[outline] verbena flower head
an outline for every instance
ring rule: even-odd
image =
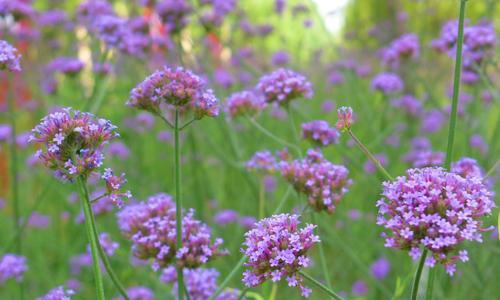
[[[400,77],[396,74],[392,73],[381,73],[374,77],[372,81],[371,86],[373,90],[377,90],[382,92],[385,94],[389,94],[396,93],[402,91],[404,84]]]
[[[71,300],[71,298],[75,293],[74,291],[70,289],[65,289],[62,285],[51,290],[45,295],[41,297],[39,297],[35,300]]]
[[[218,287],[217,280],[220,274],[216,269],[197,268],[197,269],[183,269],[184,281],[188,294],[189,292],[190,299],[195,300],[205,300],[214,294]],[[177,290],[177,274],[176,269],[172,267],[165,268],[162,274],[160,280],[165,283],[173,284],[172,293],[175,299],[178,299]],[[220,294],[214,299],[218,300],[238,300],[238,290],[227,290]]]
[[[450,275],[454,273],[456,260],[468,261],[467,250],[459,250],[460,244],[465,240],[482,242],[481,234],[484,230],[481,218],[486,215],[490,214],[495,205],[492,199],[492,194],[485,186],[479,177],[470,177],[464,178],[456,174],[447,172],[444,169],[437,167],[418,169],[408,169],[406,176],[399,176],[394,182],[384,182],[382,197],[376,204],[379,209],[377,223],[387,230],[383,235],[386,241],[385,246],[408,251],[411,257],[415,260],[422,254],[421,248],[427,248],[430,252],[425,264],[432,267],[437,263],[442,264]]]
[[[188,23],[188,19],[189,15],[193,9],[189,3],[189,1],[183,0],[163,0],[156,3],[155,11],[166,25],[167,29],[171,33],[177,33],[183,29]]]
[[[106,194],[109,199],[115,204],[119,207],[123,207],[123,199],[129,199],[133,196],[130,191],[121,192],[122,187],[127,181],[125,178],[125,174],[123,173],[119,176],[114,175],[114,173],[111,168],[106,168],[102,174],[102,178],[106,184]]]
[[[210,227],[194,218],[194,210],[190,210],[184,214],[182,222],[182,248],[176,249],[176,209],[172,197],[166,194],[158,194],[150,197],[147,201],[125,206],[118,214],[118,224],[123,234],[133,242],[132,250],[135,257],[145,260],[149,259],[153,260],[153,268],[156,270],[160,268],[175,264],[179,267],[196,268],[219,256],[227,254],[225,250],[220,249],[223,239],[217,239],[211,243],[211,236]]]
[[[245,167],[250,171],[254,171],[261,172],[266,174],[273,173],[277,168],[277,161],[275,157],[270,150],[265,150],[263,151],[259,151],[254,154],[250,160],[246,162]]]
[[[85,65],[82,61],[77,58],[71,57],[60,57],[53,59],[47,66],[47,70],[50,72],[58,72],[69,75],[75,75],[79,73],[84,67]]]
[[[336,124],[336,126],[338,130],[344,130],[350,128],[353,123],[353,111],[351,107],[342,106],[337,110],[338,120]]]
[[[205,84],[201,78],[190,71],[179,67],[175,68],[165,67],[156,71],[133,89],[132,90],[127,105],[148,111],[157,114],[161,114],[161,108],[165,106],[169,106],[185,110],[193,110],[195,117],[199,119],[205,116],[213,117],[218,115],[219,110],[218,101],[211,90],[205,88]]]
[[[214,222],[219,225],[224,225],[235,222],[238,220],[239,216],[238,212],[230,209],[226,209],[218,212],[214,217]]]
[[[403,109],[408,115],[415,117],[419,116],[423,109],[422,108],[422,103],[416,98],[412,95],[404,95],[400,97],[392,100],[391,103],[392,106]]]
[[[19,54],[18,50],[11,45],[7,42],[3,40],[0,40],[0,70],[7,70],[12,72],[17,71],[21,71],[20,62],[21,55]]]
[[[262,76],[259,81],[256,87],[264,96],[266,103],[277,103],[281,105],[286,105],[292,100],[303,97],[306,98],[311,98],[313,95],[312,84],[308,81],[306,77],[292,70],[280,68],[272,73]]]
[[[476,160],[468,157],[464,157],[459,160],[458,161],[451,164],[451,172],[459,175],[465,178],[470,177],[475,177],[482,178],[483,176],[483,171]]]
[[[265,108],[266,104],[263,98],[251,91],[243,91],[234,93],[229,96],[225,104],[225,111],[232,119],[243,116],[247,116],[251,117],[258,114]]]
[[[338,143],[339,136],[339,132],[334,128],[329,125],[327,121],[321,120],[316,120],[306,123],[302,124],[302,138],[309,141],[314,145],[320,147],[327,146],[333,144]]]
[[[382,50],[382,60],[385,64],[390,65],[394,67],[398,67],[401,61],[407,59],[411,59],[418,58],[420,53],[420,49],[418,37],[416,34],[408,33],[410,34],[405,34],[399,37],[395,40],[386,48]]]
[[[303,296],[308,297],[311,290],[303,285],[302,278],[298,273],[301,269],[310,266],[310,260],[306,253],[314,244],[320,242],[319,237],[315,235],[313,231],[316,225],[306,224],[305,228],[299,228],[299,215],[280,214],[263,219],[258,222],[252,230],[248,231],[245,235],[245,240],[243,244],[242,253],[248,257],[248,261],[244,265],[249,268],[243,272],[243,282],[248,287],[254,287],[263,283],[267,280],[271,280],[276,282],[284,278],[287,280],[289,286],[299,287]]]
[[[349,172],[344,166],[333,164],[325,159],[321,153],[313,150],[309,150],[306,157],[302,159],[290,161],[283,161],[279,163],[279,168],[284,179],[291,184],[298,193],[304,194],[307,198],[309,205],[317,212],[325,211],[331,215],[335,210],[335,205],[338,204],[352,183],[352,180],[348,178]]]
[[[28,268],[26,264],[26,258],[23,256],[12,254],[5,254],[0,260],[0,285],[5,283],[9,279],[14,279],[20,282],[23,278],[24,273],[26,272]]]
[[[386,278],[390,270],[390,263],[387,259],[382,257],[373,262],[370,268],[372,275],[378,280],[382,280]]]
[[[155,298],[154,292],[149,288],[142,286],[135,286],[127,288],[127,295],[129,296],[130,300],[154,300]],[[120,297],[112,298],[115,300],[125,300],[121,295]]]
[[[72,181],[81,175],[85,179],[95,170],[102,165],[103,160],[102,147],[112,139],[119,135],[115,132],[116,126],[112,125],[108,120],[96,118],[94,115],[74,110],[70,108],[66,108],[61,111],[56,112],[48,115],[42,119],[40,124],[33,129],[30,141],[42,144],[42,149],[38,150],[36,155],[46,166],[55,172],[56,177],[64,181]]]

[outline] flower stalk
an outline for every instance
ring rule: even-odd
[[[174,132],[174,144],[175,176],[175,192],[176,214],[176,246],[178,250],[182,248],[182,207],[181,180],[180,150],[180,141],[179,137],[180,129],[180,122],[179,109],[175,109]],[[184,284],[183,279],[183,269],[179,266],[177,267],[178,289],[178,295],[179,299],[184,299],[184,292],[183,288]]]

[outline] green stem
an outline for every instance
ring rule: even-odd
[[[249,290],[248,286],[247,288],[246,288],[240,292],[240,293],[237,299],[239,300],[243,299],[246,294]]]
[[[309,275],[303,272],[304,271],[299,271],[299,274],[308,280],[312,283],[317,287],[330,296],[334,299],[339,300],[343,300],[343,298],[327,287],[320,282],[315,279]]]
[[[434,280],[435,276],[436,268],[430,268],[429,270],[427,287],[426,288],[426,295],[425,299],[428,300],[432,299],[433,290]]]
[[[421,276],[425,261],[428,251],[429,250],[425,249],[422,254],[418,265],[417,271],[416,271],[412,287],[411,294],[411,298],[412,300],[416,300],[417,298],[419,285]]]
[[[354,134],[350,128],[348,128],[347,131],[348,133],[355,142],[365,154],[375,165],[379,170],[382,174],[383,173],[386,178],[392,181],[394,179],[382,165],[379,160],[374,157],[374,156],[364,145]]]
[[[279,213],[282,209],[285,203],[293,189],[291,185],[289,185],[286,190],[284,195],[282,197],[278,205],[273,213],[273,215]]]
[[[259,219],[261,219],[265,217],[265,194],[264,179],[262,178],[260,178],[259,189],[259,215],[258,213]]]
[[[493,166],[487,171],[483,177],[483,181],[485,180],[496,170],[500,163],[500,160],[497,160]]]
[[[452,156],[455,133],[459,92],[462,58],[463,30],[464,25],[465,11],[465,5],[468,0],[461,0],[460,5],[458,32],[457,42],[455,63],[454,78],[453,88],[452,103],[452,107],[450,117],[447,148],[445,162],[444,166],[446,169],[450,168]]]
[[[319,247],[320,261],[322,268],[324,279],[328,288],[332,289],[331,282],[331,280],[329,274],[324,251],[323,243],[319,243]],[[316,220],[315,212],[312,212],[311,215],[312,223],[317,225],[318,227],[318,235],[321,236],[319,232],[319,226]]]
[[[180,141],[179,137],[180,129],[180,121],[179,110],[176,108],[175,113],[174,129],[175,157],[175,189],[176,211],[176,246],[179,251],[182,247],[182,211],[181,178],[181,172],[180,149]],[[178,265],[177,267],[178,287],[178,295],[179,299],[184,299],[183,280],[183,272],[182,267]]]
[[[302,157],[302,154],[299,146],[300,144],[299,136],[297,130],[295,126],[294,116],[292,112],[292,109],[290,104],[289,103],[286,107],[286,109],[288,116],[293,137],[296,144],[296,149],[297,147],[300,156]]]
[[[87,234],[89,239],[91,251],[94,276],[95,283],[96,287],[97,299],[99,300],[103,300],[105,299],[103,283],[103,280],[99,265],[99,250],[98,241],[94,232],[92,219],[92,210],[88,192],[86,185],[85,179],[80,177],[78,180],[79,190],[80,194],[80,198],[83,203],[83,207],[85,219],[85,225],[87,230]]]
[[[251,124],[263,133],[272,139],[279,143],[283,145],[291,148],[295,150],[300,156],[301,151],[300,150],[296,145],[286,141],[278,137],[269,131],[258,123],[253,119],[249,117],[247,117],[247,118]]]
[[[243,265],[245,261],[248,258],[245,256],[243,256],[230,273],[219,286],[215,292],[209,299],[210,300],[214,300],[225,288],[229,283],[232,278],[233,278]]]
[[[19,194],[18,161],[18,156],[16,144],[16,124],[15,107],[13,91],[13,87],[9,87],[9,93],[7,97],[8,108],[9,114],[9,119],[11,128],[10,143],[10,166],[11,199],[13,203],[14,211],[14,224],[16,232],[20,232],[20,211]],[[22,254],[22,244],[21,235],[16,235],[16,250],[18,254]],[[8,83],[14,84],[10,74],[8,74]]]

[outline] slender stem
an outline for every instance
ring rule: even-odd
[[[320,261],[322,268],[324,279],[328,288],[332,289],[331,282],[327,265],[326,264],[326,260],[324,250],[323,243],[319,243],[319,247]],[[316,212],[312,212],[311,215],[312,223],[317,225],[318,227],[318,233],[321,237],[321,235],[319,232],[319,226],[316,220],[316,215],[315,217]]]
[[[179,128],[179,131],[181,131],[187,127],[188,126],[195,121],[197,120],[194,118],[192,119],[183,125]]]
[[[433,290],[434,280],[435,276],[436,268],[430,268],[429,270],[428,279],[428,283],[426,289],[426,295],[425,299],[428,300],[432,299]]]
[[[428,251],[427,249],[424,249],[423,253],[422,253],[414,279],[412,286],[411,294],[411,298],[412,300],[416,300],[417,298],[418,290],[421,276],[423,268]]]
[[[233,278],[243,265],[245,261],[248,258],[245,256],[243,256],[230,273],[219,286],[215,292],[209,299],[210,300],[214,300],[225,288],[229,283],[232,278]]]
[[[253,119],[249,117],[247,117],[251,124],[255,126],[256,128],[269,137],[279,143],[283,145],[291,148],[295,150],[300,156],[301,151],[300,150],[296,145],[286,141],[278,137],[269,131],[258,123]]]
[[[379,170],[382,174],[383,173],[386,178],[392,181],[394,179],[382,165],[379,160],[374,157],[374,156],[364,145],[354,134],[350,128],[348,128],[347,131],[348,133],[355,142],[365,154],[375,165]]]
[[[85,225],[87,230],[87,234],[89,239],[91,251],[94,276],[95,283],[96,287],[97,299],[100,300],[104,300],[105,298],[104,294],[103,281],[102,275],[100,270],[99,261],[99,250],[98,241],[95,234],[94,234],[92,218],[92,210],[88,192],[86,185],[85,179],[81,178],[78,178],[78,182],[81,201],[83,202],[83,207],[85,219]]]
[[[260,178],[259,187],[259,215],[258,213],[259,219],[261,219],[265,217],[265,193],[264,182],[264,178]]]
[[[188,290],[185,284],[183,284],[183,287],[186,297],[187,300],[191,300],[191,298]]]
[[[304,271],[299,271],[299,274],[308,280],[312,283],[317,287],[330,296],[334,299],[339,300],[343,300],[343,298],[327,287],[320,282],[315,279],[309,275],[303,272]]]
[[[493,166],[487,171],[483,177],[483,182],[486,179],[496,170],[500,163],[500,160],[497,160]]]
[[[288,116],[289,121],[292,132],[293,137],[296,144],[297,149],[299,149],[298,151],[300,156],[302,157],[302,154],[298,145],[300,144],[299,136],[297,132],[297,130],[295,126],[294,116],[292,112],[292,109],[290,104],[289,103],[286,107],[286,109]]]
[[[273,215],[279,213],[282,209],[285,203],[293,189],[291,185],[289,185],[285,193],[282,197],[278,205],[273,213]]]
[[[177,108],[175,111],[174,131],[175,153],[175,188],[176,210],[176,246],[179,251],[182,247],[182,211],[181,178],[181,172],[180,149],[180,142],[179,135],[180,129],[179,125],[180,121],[179,115],[179,111]],[[183,271],[181,266],[177,266],[178,288],[178,295],[179,299],[184,299],[183,280]]]
[[[246,294],[249,290],[250,288],[247,287],[240,292],[238,297],[237,300],[239,300],[243,299]]]
[[[445,162],[444,166],[446,169],[450,168],[452,156],[455,133],[456,122],[459,91],[462,59],[463,30],[464,25],[465,11],[465,5],[468,0],[461,0],[460,5],[458,32],[455,63],[454,78],[452,101],[452,105],[449,124],[448,141]]]
[[[93,216],[93,212],[91,215],[91,220],[93,235],[94,235],[97,242],[98,249],[100,258],[103,263],[105,268],[113,283],[119,292],[123,297],[126,300],[130,300],[125,289],[118,278],[111,265],[108,257],[101,245],[99,239],[98,231],[97,229],[94,214]]]
[[[8,90],[7,100],[8,106],[10,126],[11,125],[10,158],[11,196],[11,201],[13,202],[14,210],[14,224],[16,233],[15,240],[16,250],[18,254],[22,254],[22,239],[20,221],[20,210],[18,166],[18,156],[16,144],[16,121],[15,110],[13,81],[10,74],[7,74]],[[19,295],[20,299],[24,299],[24,290],[23,283],[19,282]]]
[[[11,128],[10,143],[10,167],[11,199],[13,203],[14,211],[14,224],[16,232],[20,232],[20,211],[19,194],[18,161],[18,156],[16,144],[16,124],[15,107],[13,91],[13,87],[9,86],[9,94],[7,97],[8,108],[9,114],[9,119]],[[18,254],[22,254],[22,242],[21,235],[16,235],[16,250]],[[8,83],[14,84],[10,74],[8,74]]]
[[[175,129],[173,124],[168,121],[168,119],[167,119],[160,113],[156,113],[156,115],[162,119],[169,128],[174,129]]]

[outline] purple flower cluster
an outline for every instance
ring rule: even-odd
[[[420,101],[415,97],[412,95],[407,94],[400,97],[392,100],[391,103],[392,106],[398,108],[402,109],[404,111],[409,115],[413,117],[417,117],[421,114],[423,110],[421,101]]]
[[[21,55],[19,54],[18,50],[11,45],[7,42],[3,40],[0,40],[0,70],[7,70],[12,72],[17,71],[21,71],[20,62]]]
[[[432,267],[437,263],[443,264],[447,272],[452,276],[455,271],[455,264],[457,260],[468,261],[467,250],[457,251],[460,243],[466,240],[482,242],[481,232],[483,231],[481,218],[489,214],[495,205],[492,199],[492,195],[478,177],[470,177],[464,178],[456,174],[447,172],[443,169],[438,167],[433,168],[413,169],[408,169],[406,176],[401,176],[392,182],[384,182],[382,197],[376,204],[379,209],[377,223],[388,230],[382,235],[386,240],[385,246],[408,251],[411,257],[415,260],[422,254],[421,247],[429,250],[431,254],[426,260],[426,265]]]
[[[493,24],[488,22],[481,22],[475,25],[465,24],[464,29],[463,52],[463,64],[464,82],[471,84],[477,82],[480,77],[477,71],[477,68],[485,59],[494,55],[494,49],[496,45],[496,36]],[[439,38],[432,41],[433,48],[440,52],[446,53],[451,57],[455,57],[455,53],[458,34],[458,22],[455,20],[451,20],[443,25]]]
[[[451,172],[459,175],[465,178],[471,177],[475,177],[482,178],[483,176],[483,171],[476,160],[468,157],[464,157],[459,160],[458,161],[451,164]]]
[[[51,74],[58,72],[69,75],[75,75],[79,73],[85,66],[83,62],[77,58],[71,57],[57,57],[47,64],[46,70]]]
[[[125,206],[118,214],[118,224],[123,234],[133,242],[133,253],[135,257],[145,260],[152,259],[154,270],[176,263],[177,267],[195,268],[219,256],[227,254],[225,250],[221,250],[222,239],[217,239],[212,244],[210,240],[211,236],[210,227],[194,218],[194,211],[191,210],[184,214],[182,222],[182,240],[183,248],[176,249],[176,209],[172,197],[166,194],[157,194],[148,198],[147,202],[142,202]]]
[[[256,115],[264,109],[266,105],[264,99],[252,91],[242,91],[231,94],[226,101],[225,106],[225,112],[233,119],[242,116],[247,116],[251,117]]]
[[[45,149],[41,149],[37,151],[36,156],[49,168],[55,171],[56,177],[64,181],[73,181],[79,176],[86,178],[97,168],[102,165],[104,157],[102,153],[102,149],[103,145],[119,135],[115,132],[116,127],[108,121],[104,119],[97,119],[94,115],[74,110],[70,108],[66,108],[61,111],[50,114],[42,119],[40,124],[35,127],[30,138],[30,142],[42,143]]]
[[[303,285],[301,276],[298,273],[301,268],[307,268],[310,264],[310,260],[307,256],[307,251],[316,243],[320,242],[319,237],[314,234],[315,225],[308,224],[303,228],[299,228],[299,215],[280,214],[267,218],[263,219],[256,224],[254,228],[245,234],[245,240],[241,251],[248,257],[248,261],[244,265],[250,268],[244,271],[243,276],[243,281],[246,286],[253,287],[258,285],[270,279],[274,282],[286,278],[289,286],[298,286],[303,296],[308,297],[312,291]]]
[[[408,153],[404,155],[403,159],[408,162],[412,163],[412,167],[418,168],[434,166],[439,166],[443,164],[445,156],[444,152],[434,152],[430,142],[427,138],[423,137],[417,137],[412,140],[412,149]]]
[[[353,118],[353,111],[351,107],[347,107],[343,106],[337,110],[338,120],[336,124],[337,129],[340,130],[344,130],[350,128],[354,121]]]
[[[352,183],[352,180],[348,178],[349,172],[344,166],[333,164],[325,159],[321,153],[313,150],[309,150],[306,157],[302,159],[290,161],[280,161],[279,168],[284,179],[291,184],[298,193],[304,194],[307,198],[309,204],[315,211],[319,212],[324,210],[331,215],[335,209],[335,204],[338,204]]]
[[[309,98],[313,96],[312,84],[308,81],[306,77],[292,70],[280,68],[272,73],[262,76],[259,81],[256,87],[264,96],[267,103],[273,103],[275,102],[281,105],[286,105],[293,100],[300,97]]]
[[[125,174],[123,173],[119,176],[114,175],[113,171],[109,168],[106,168],[103,173],[101,177],[105,181],[106,185],[106,196],[115,204],[119,207],[123,207],[123,199],[130,199],[132,196],[131,192],[129,191],[122,192],[121,190],[122,186],[128,181],[125,178]]]
[[[233,0],[203,0],[199,2],[201,2],[203,10],[204,10],[200,17],[200,20],[203,25],[209,28],[220,26],[223,23],[225,16],[234,10],[236,6],[237,1]]]
[[[263,151],[259,151],[254,154],[250,160],[246,162],[245,166],[246,166],[247,170],[261,172],[267,174],[272,173],[277,170],[278,166],[277,161],[275,157],[270,150],[265,150]]]
[[[382,92],[385,94],[390,94],[399,92],[403,90],[404,84],[401,78],[397,74],[393,73],[381,73],[374,77],[371,83],[372,90],[377,90]]]
[[[220,274],[217,270],[213,269],[198,268],[196,269],[183,269],[184,283],[191,300],[205,300],[210,298],[214,294],[218,287],[217,280]],[[175,299],[178,299],[177,292],[177,273],[174,267],[167,267],[162,274],[160,280],[165,283],[173,283],[172,293]],[[214,299],[218,300],[237,300],[239,292],[236,290],[225,290]],[[245,297],[241,299],[246,299]]]
[[[302,124],[302,138],[309,141],[314,145],[320,147],[327,146],[333,144],[338,143],[339,138],[340,134],[335,128],[331,127],[327,121],[321,120],[316,120],[306,123]]]
[[[407,59],[414,59],[419,57],[420,51],[419,41],[417,35],[410,33],[401,36],[396,39],[386,48],[382,50],[382,61],[386,64],[394,67],[398,67],[401,62]]]
[[[127,288],[127,295],[129,296],[130,300],[153,300],[155,299],[154,294],[152,290],[146,287],[142,286],[135,286]],[[114,300],[125,300],[121,295],[120,297],[114,298]]]
[[[189,3],[189,1],[183,0],[161,0],[156,3],[155,10],[158,15],[167,27],[168,32],[173,33],[177,33],[181,31],[188,23],[188,18],[193,9]]]
[[[70,289],[65,289],[62,285],[51,290],[45,295],[41,297],[39,297],[35,300],[71,300],[71,298],[75,293],[74,291]]]
[[[26,264],[26,258],[23,256],[12,254],[5,254],[0,260],[0,284],[4,284],[7,280],[13,278],[17,280],[17,281],[21,281],[25,272],[26,272],[28,268]]]
[[[203,80],[192,72],[181,67],[172,68],[166,67],[156,71],[148,77],[131,91],[127,105],[148,111],[157,114],[161,114],[161,108],[165,106],[172,106],[179,109],[188,110],[192,110],[197,120],[205,116],[214,117],[218,115],[219,111],[218,101],[214,95],[212,90],[206,89]]]

